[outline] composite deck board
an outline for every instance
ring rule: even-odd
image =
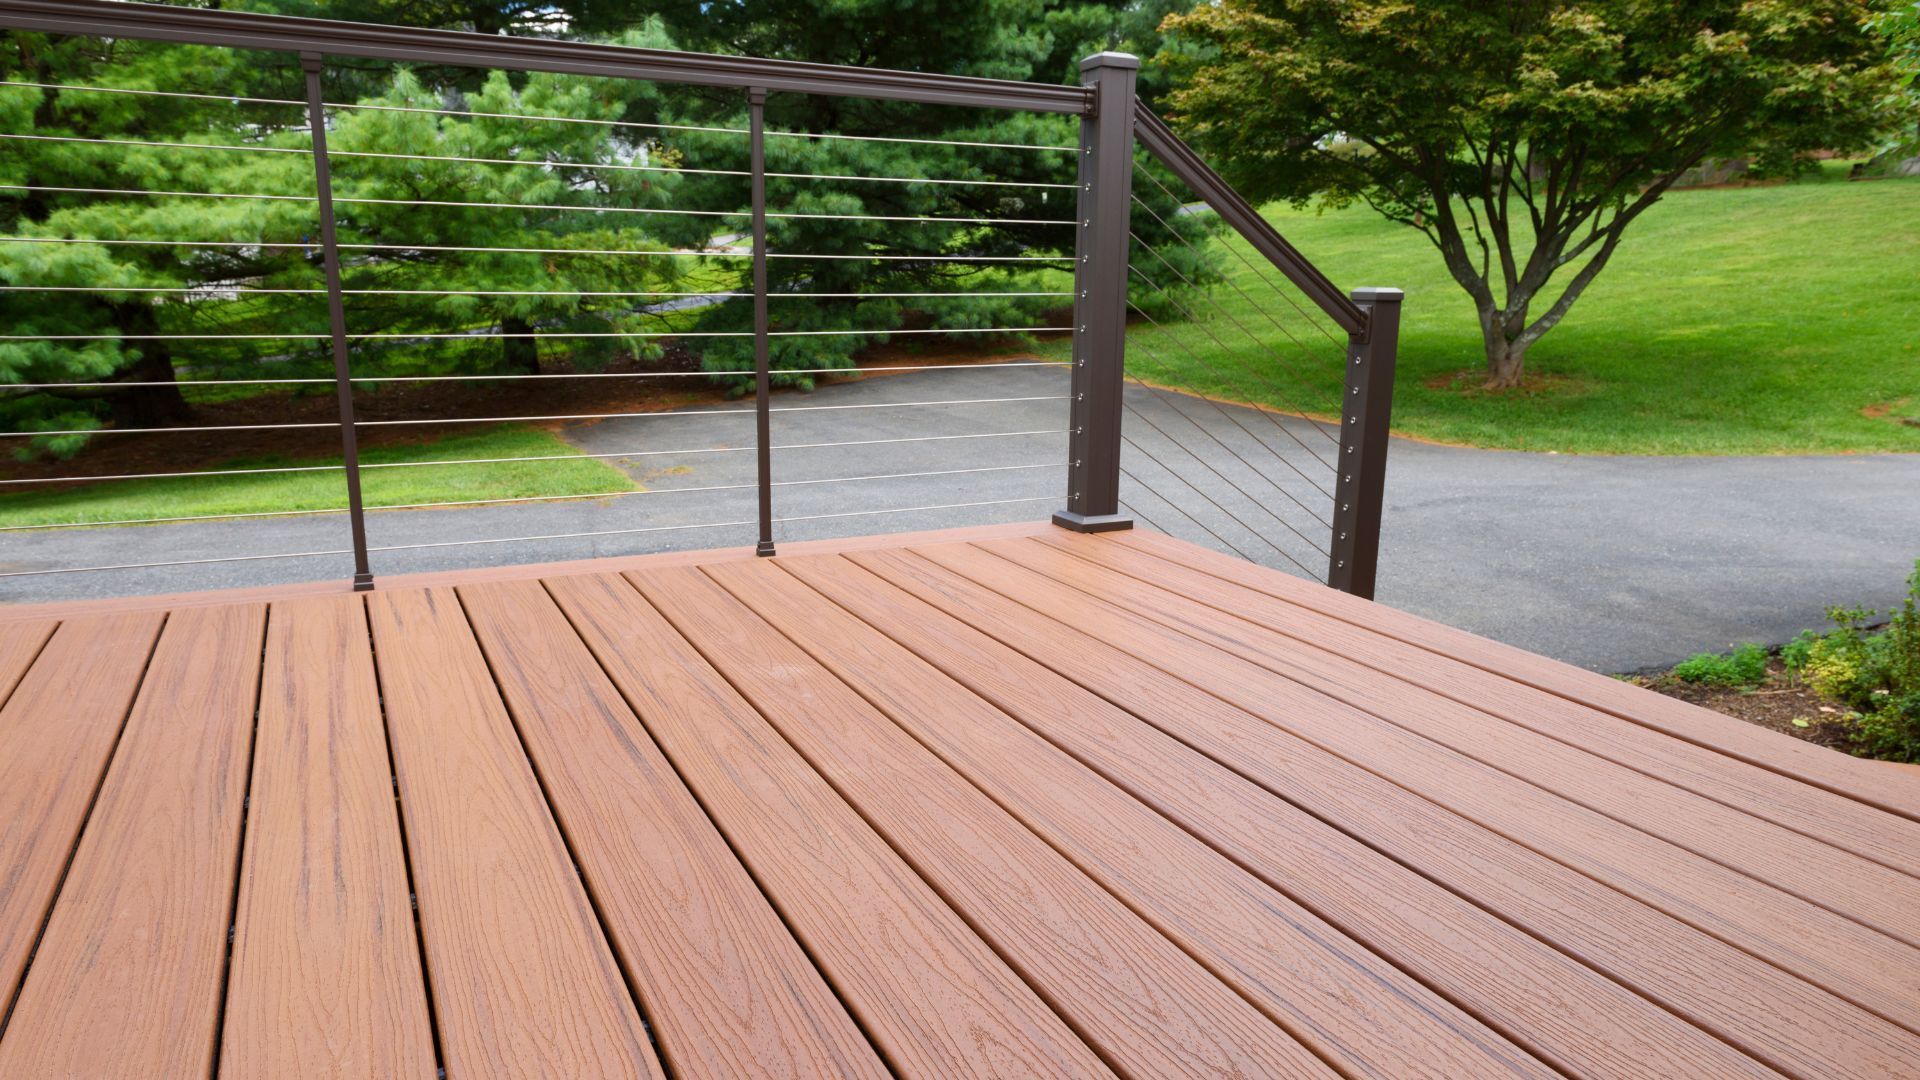
[[[1233,601],[1210,590],[1206,582],[1190,583],[1178,592],[1028,539],[980,544],[983,549],[1093,595],[1113,597],[1120,606],[1316,690],[1475,761],[1810,902],[1819,904],[1914,947],[1920,940],[1920,879],[1661,781],[1424,688],[1407,679],[1383,678],[1335,649],[1366,646],[1274,630],[1245,611],[1222,609]]]
[[[418,915],[445,1066],[450,1077],[568,1076],[577,1078],[663,1076],[642,1022],[455,594],[450,588],[374,594],[367,602],[418,903]]]
[[[213,1066],[266,617],[264,604],[186,611],[168,618],[145,676],[0,1044],[0,1076],[116,1078],[208,1076]]]
[[[767,563],[708,568],[713,581],[692,570],[650,575],[647,592],[812,767],[833,786],[1122,1074],[1143,1077],[1242,1075],[1336,1076],[1330,1068],[1155,929],[1107,892],[869,704],[830,656],[817,663],[796,643],[839,637],[842,627],[817,620],[820,599]],[[797,611],[785,603],[796,590],[813,598],[816,609]],[[873,656],[874,662],[918,664],[909,656]]]
[[[0,707],[4,704],[59,624],[56,620],[34,620],[0,626]]]
[[[885,1077],[880,1059],[545,590],[534,580],[459,587],[464,606],[605,920],[610,936],[651,1019],[663,1057],[676,1077]]]
[[[935,545],[917,553],[989,588],[1058,614],[1062,621],[1122,648],[1141,662],[1171,666],[1196,687],[1255,711],[1265,719],[1494,828],[1526,845],[1654,903],[1692,923],[1721,930],[1753,951],[1895,1021],[1920,1029],[1920,953],[1883,934],[1495,770],[1302,684],[1128,609],[1127,595],[1102,599],[970,545]]]
[[[268,623],[219,1067],[228,1080],[273,1077],[434,1077],[437,1064],[364,605],[354,598],[330,597],[273,603]]]
[[[1920,824],[1754,766],[1738,767],[1725,755],[1671,737],[1523,683],[1494,677],[1468,664],[1267,594],[1129,545],[1085,543],[1083,538],[1042,537],[1037,541],[1139,579],[1149,581],[1342,656],[1393,679],[1408,681],[1507,722],[1543,734],[1634,770],[1908,874],[1920,873]]]
[[[1141,718],[1279,797],[1296,801],[1310,813],[1651,998],[1698,1025],[1788,1072],[1806,1076],[1903,1076],[1920,1066],[1920,1052],[1907,1032],[1767,963],[1415,795],[1176,677],[924,560],[895,553],[848,556],[902,589]]]
[[[1361,843],[1025,655],[837,556],[782,561],[779,566],[1109,781],[1357,940],[1363,941],[1464,1009],[1566,1071],[1609,1076],[1773,1075],[1731,1046]]]
[[[1249,589],[1270,594],[1461,661],[1498,676],[1542,689],[1599,711],[1830,792],[1920,822],[1920,783],[1911,774],[1864,762],[1793,738],[1782,738],[1741,720],[1662,695],[1641,693],[1620,681],[1352,596],[1147,531],[1132,531],[1099,538],[1100,542],[1134,546],[1242,583]]]
[[[1116,895],[1127,896],[1134,910],[1348,1076],[1547,1075],[1550,1070],[1324,923],[1043,742],[903,648],[771,568],[752,565],[708,570],[908,733]],[[745,655],[780,651],[764,643]]]
[[[89,616],[66,621],[34,654],[35,663],[18,681],[0,714],[0,1018],[11,1008],[28,963],[139,686],[163,617],[155,614]]]
[[[1111,1075],[1102,1062],[817,773],[805,764],[664,616],[623,578],[550,580],[553,594],[661,747],[896,1071],[909,1076]]]
[[[1150,533],[1078,536],[1038,523],[752,551],[695,552],[436,575],[354,597],[343,585],[0,609],[0,1076],[300,1076],[755,1075],[1487,1075],[1920,1077],[1919,771],[1862,762]]]

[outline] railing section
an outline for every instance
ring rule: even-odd
[[[306,156],[310,190],[133,188],[106,178],[0,185],[0,191],[53,207],[219,203],[262,207],[246,236],[165,234],[160,213],[129,218],[153,233],[86,236],[57,215],[22,216],[0,245],[91,245],[101,251],[294,252],[271,276],[176,287],[10,281],[5,290],[196,305],[280,303],[260,319],[213,320],[217,334],[175,317],[131,333],[66,334],[44,325],[1,328],[0,341],[131,346],[168,359],[86,383],[18,381],[4,393],[332,391],[336,415],[259,423],[160,422],[0,432],[0,439],[266,439],[336,431],[340,463],[40,473],[0,478],[0,495],[123,481],[338,473],[337,505],[225,512],[0,523],[15,538],[63,534],[76,561],[15,553],[0,578],[29,579],[243,563],[345,563],[357,589],[381,573],[432,566],[445,549],[502,550],[525,562],[658,547],[681,535],[704,547],[734,536],[771,556],[780,540],[846,524],[947,525],[984,514],[1032,515],[1060,498],[1020,479],[1066,484],[1057,524],[1091,532],[1145,523],[1305,573],[1323,556],[1333,585],[1370,596],[1377,557],[1398,297],[1391,289],[1340,294],[1134,98],[1137,59],[1101,53],[1083,63],[1083,87],[1059,87],[79,0],[0,0],[0,26],[273,50],[297,54],[305,99],[234,98],[214,88],[145,90],[7,80],[7,86],[67,97],[143,95],[284,113],[231,145],[96,133],[0,133],[0,139],[74,143],[100,153]],[[922,145],[941,155],[976,144],[841,132],[768,129],[768,99],[783,94],[822,94],[1079,115],[1079,145],[990,145],[1079,166],[1071,178],[845,174],[811,164],[797,149],[843,140]],[[368,58],[735,88],[744,98],[744,129],[455,109],[440,103],[327,102],[326,71],[336,58]],[[989,371],[1021,393],[889,395],[825,404],[774,391],[797,380],[835,381],[846,371],[805,362],[806,343],[837,336],[876,341],[874,330],[820,327],[806,306],[996,294],[1072,309],[1067,324],[905,326],[883,332],[894,343],[1021,335],[1037,345],[1069,335],[1070,358],[864,364],[862,374],[939,373],[942,386]],[[538,366],[541,350],[653,350],[663,341],[742,349],[752,406],[481,409],[481,415],[386,415],[387,393],[420,388],[703,385],[710,371],[665,363],[533,371],[434,368],[432,357],[485,346]],[[590,460],[705,469],[698,483],[463,499],[381,498],[382,480],[415,470],[566,468]],[[377,149],[333,139],[370,111],[398,119],[562,127],[592,124],[620,134],[622,153],[577,160],[537,152],[451,153],[438,146]],[[894,185],[1037,189],[1048,212],[995,209],[919,215],[796,209],[802,191]],[[632,446],[592,439],[576,453],[414,456],[390,434],[581,422],[618,426]],[[308,521],[346,534],[302,533],[292,550],[235,550],[264,530],[209,545],[185,533],[137,545],[172,557],[84,558],[131,531],[88,526],[260,521]],[[507,289],[419,278],[418,267],[513,258],[599,265],[606,287],[545,289],[538,267]],[[427,227],[428,212],[595,222],[529,245],[475,244]],[[502,191],[511,175],[559,178],[537,199],[394,191],[392,169],[465,169]],[[924,249],[782,250],[781,239],[823,220],[932,238]],[[1000,270],[998,290],[872,288],[882,269]],[[986,228],[1049,234],[1029,249],[961,254],[939,239]],[[461,317],[466,304],[515,302],[565,296],[567,317]],[[688,221],[678,245],[622,240],[621,221]],[[742,304],[751,313],[689,329],[672,312]],[[743,273],[748,288],[689,287],[689,268]],[[1347,334],[1345,357],[1329,369],[1311,335]],[[847,290],[819,286],[848,265],[878,269]],[[683,138],[686,160],[661,160],[635,147]],[[705,181],[706,202],[676,202],[662,192]],[[846,432],[854,415],[921,418]],[[863,487],[892,494],[879,506],[840,493]],[[480,510],[487,515],[399,515],[391,510]],[[993,446],[987,465],[952,460]]]

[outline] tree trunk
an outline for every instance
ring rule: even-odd
[[[126,373],[130,381],[157,383],[164,385],[130,387],[113,394],[110,400],[113,422],[120,427],[161,427],[191,418],[192,410],[178,387],[169,343],[163,341],[139,342],[140,358]],[[154,334],[160,332],[151,307],[141,304],[118,305],[119,324],[127,334]]]
[[[1487,308],[1479,312],[1487,364],[1483,389],[1494,390],[1509,389],[1520,385],[1524,372],[1526,344],[1516,343],[1509,329],[1509,320],[1498,310]]]
[[[502,341],[502,357],[507,370],[536,375],[541,373],[537,339],[530,336],[510,336],[515,335],[531,335],[535,328],[527,321],[518,317],[507,317],[502,320],[501,327],[503,334]]]
[[[1509,342],[1497,328],[1486,339],[1487,371],[1483,389],[1496,390],[1515,388],[1521,384],[1524,372],[1525,346]]]

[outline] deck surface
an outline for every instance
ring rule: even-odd
[[[353,595],[252,594],[0,613],[0,1077],[527,1077],[957,1076],[1920,1077],[1920,781],[1913,771],[1865,763],[1151,533],[1078,536],[1042,526],[755,559],[718,554],[471,575]]]

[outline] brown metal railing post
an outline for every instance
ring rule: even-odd
[[[764,146],[764,108],[767,92],[763,87],[749,87],[753,302],[755,373],[757,462],[758,531],[757,556],[772,556],[776,553],[772,529],[770,406],[770,330]]]
[[[1368,317],[1362,331],[1351,334],[1340,418],[1341,437],[1336,472],[1335,504],[1327,583],[1332,587],[1370,600],[1374,594],[1380,536],[1396,357],[1403,292],[1390,288],[1356,288],[1350,297]]]
[[[1052,515],[1054,524],[1077,531],[1090,532],[1131,528],[1132,520],[1120,512],[1119,487],[1130,199],[1137,57],[1105,51],[1081,61],[1083,84],[1093,92],[1092,111],[1082,118],[1078,213],[1067,508]]]
[[[322,79],[323,57],[313,53],[300,54],[306,77],[307,97],[330,328],[354,565],[353,588],[360,592],[374,587],[370,568],[357,445],[357,436],[340,266],[325,125]]]

